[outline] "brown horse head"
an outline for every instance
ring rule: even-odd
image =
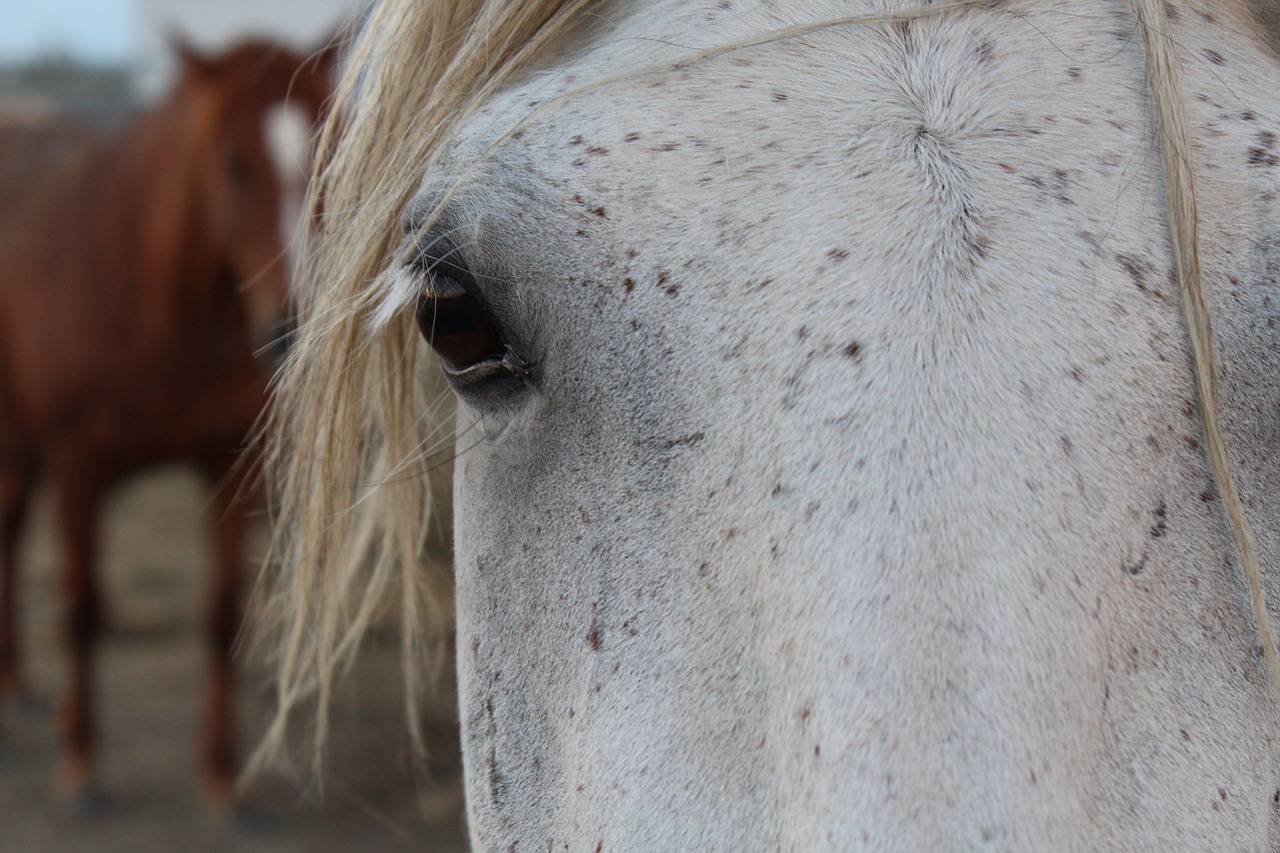
[[[177,45],[182,69],[173,98],[189,110],[187,152],[195,196],[193,214],[199,222],[203,267],[218,269],[217,288],[235,291],[243,305],[253,346],[266,344],[286,309],[293,237],[300,223],[304,190],[308,176],[311,133],[320,120],[329,94],[334,50],[330,47],[307,58],[270,42],[247,41],[217,55],[206,55],[185,44]]]

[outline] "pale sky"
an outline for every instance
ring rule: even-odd
[[[93,63],[125,63],[135,52],[140,28],[133,0],[0,0],[0,63],[22,62],[53,54],[62,54]]]
[[[248,35],[272,37],[301,50],[317,49],[357,10],[372,0],[0,0],[0,65],[17,64],[50,57],[64,57],[87,65],[112,64],[129,67],[135,93],[147,101],[163,93],[171,81],[174,62],[167,36],[176,30],[190,43],[206,50],[222,50],[238,38]]]
[[[119,63],[154,66],[165,51],[163,34],[175,28],[194,43],[213,48],[221,47],[237,36],[249,33],[277,36],[300,47],[319,45],[351,11],[365,4],[366,0],[0,0],[0,64],[28,61],[50,55],[63,55],[87,63]]]
[[[192,43],[207,50],[224,49],[234,40],[247,34],[274,37],[302,50],[317,49],[323,45],[343,21],[369,0],[132,0],[139,11],[138,60],[135,64],[135,89],[145,98],[153,97],[166,88],[173,65],[165,34],[176,28]],[[6,4],[15,0],[0,0]]]

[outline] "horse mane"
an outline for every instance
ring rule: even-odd
[[[447,448],[450,396],[404,312],[386,319],[387,268],[400,242],[392,226],[417,190],[414,179],[465,118],[492,93],[574,29],[593,0],[396,0],[378,6],[358,41],[321,138],[310,190],[312,210],[323,200],[324,214],[311,220],[299,277],[299,329],[296,345],[281,376],[267,429],[269,477],[276,488],[277,513],[270,569],[259,591],[263,636],[276,649],[278,710],[254,764],[281,760],[287,752],[286,736],[299,710],[314,706],[312,769],[322,768],[329,702],[368,628],[395,602],[400,626],[408,717],[415,746],[422,748],[416,704],[452,622],[447,585],[446,529],[431,495],[448,482],[449,465],[425,462],[433,449]],[[1132,0],[1142,29],[1167,184],[1168,221],[1200,398],[1207,453],[1241,557],[1269,680],[1280,698],[1280,673],[1251,535],[1229,469],[1216,415],[1215,362],[1201,267],[1194,177],[1177,54],[1163,0]],[[950,0],[895,13],[856,16],[800,25],[575,89],[539,106],[519,124],[581,92],[830,27],[884,23],[937,15],[973,6],[1005,6],[1002,0]],[[1274,0],[1248,0],[1250,6],[1276,13]]]
[[[164,99],[126,131],[129,136],[113,138],[103,153],[111,158],[111,167],[104,170],[104,177],[114,182],[109,191],[127,194],[140,184],[139,176],[149,172],[165,174],[168,179],[149,191],[131,213],[140,220],[133,226],[144,249],[141,262],[145,265],[138,285],[150,289],[143,301],[147,327],[158,331],[182,313],[182,306],[193,288],[205,282],[183,282],[183,268],[191,265],[190,236],[197,234],[194,174],[183,174],[195,160],[195,153],[213,137],[218,118],[214,105],[194,91],[190,80],[184,78]]]

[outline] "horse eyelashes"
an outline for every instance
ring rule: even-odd
[[[455,391],[475,401],[493,401],[518,392],[520,386],[532,383],[534,365],[524,359],[510,347],[462,255],[445,236],[422,240],[402,262],[401,271],[416,288],[414,314],[421,336],[439,357]]]
[[[442,289],[445,293],[432,293],[424,290],[418,297],[415,309],[416,319],[422,336],[447,366],[454,370],[462,370],[487,360],[502,357],[503,349],[497,333],[483,308],[475,298],[456,282],[446,279],[453,284]],[[437,282],[444,277],[434,277]]]

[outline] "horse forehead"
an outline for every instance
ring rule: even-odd
[[[868,0],[779,4],[763,0],[625,3],[606,0],[595,7],[595,21],[542,57],[533,69],[502,88],[457,128],[450,145],[438,151],[427,174],[472,175],[478,161],[500,162],[508,149],[538,149],[540,140],[559,145],[558,132],[576,127],[596,129],[633,120],[652,128],[655,115],[674,128],[687,121],[698,122],[717,112],[742,128],[742,116],[753,111],[762,118],[750,131],[715,140],[732,152],[760,151],[777,138],[794,135],[803,123],[807,135],[830,133],[832,144],[844,143],[850,130],[829,119],[845,110],[856,114],[861,106],[902,108],[891,117],[929,118],[928,111],[952,118],[976,101],[957,80],[972,84],[979,75],[969,66],[980,64],[984,78],[1042,72],[1017,55],[1029,42],[1040,53],[1048,43],[1033,23],[995,26],[991,17],[980,20],[962,11],[916,22],[831,25],[835,21],[884,13],[884,4]],[[780,102],[796,98],[828,102],[825,118],[809,113],[771,124],[760,107],[760,92]],[[941,26],[946,35],[933,38],[928,50],[916,50],[914,29],[933,30]],[[993,50],[990,41],[1008,38],[1006,51]],[[978,59],[958,63],[955,54],[968,51]],[[774,157],[769,167],[785,168],[782,157]],[[785,32],[812,26],[804,35]],[[964,16],[962,25],[955,27],[955,15]]]
[[[461,125],[444,157],[461,172],[516,124],[526,120],[566,127],[586,117],[575,110],[578,103],[611,91],[656,85],[663,72],[650,79],[643,71],[654,71],[687,60],[699,50],[751,38],[793,22],[792,18],[780,19],[770,3],[753,0],[732,4],[698,0],[677,3],[670,0],[639,4],[606,0],[594,7],[593,22],[538,61],[536,69],[504,88]],[[735,73],[716,61],[679,74],[699,89],[716,90]],[[751,57],[760,78],[785,76],[789,71],[769,64],[770,45],[752,49]],[[704,105],[667,99],[655,88],[655,101],[661,101],[663,113],[674,117],[703,109]],[[823,4],[804,4],[807,20],[823,20]],[[621,105],[611,105],[619,119],[623,118]],[[641,71],[634,80],[627,77]]]
[[[295,104],[308,129],[317,120],[328,91],[328,85],[303,58],[278,47],[249,44],[234,49],[220,58],[215,72],[208,76],[194,76],[195,91],[221,119],[224,129],[255,133],[263,130],[262,117],[283,104]]]

